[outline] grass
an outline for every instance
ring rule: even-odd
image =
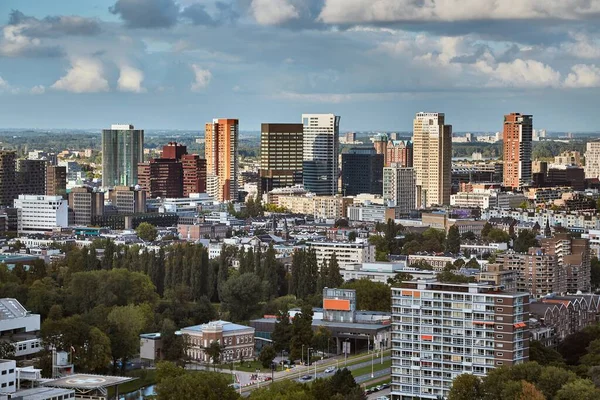
[[[272,370],[269,368],[264,368],[261,363],[257,360],[250,360],[244,361],[241,365],[236,362],[235,365],[235,370],[237,371],[252,372],[256,372],[257,369],[263,372],[269,372]],[[225,370],[231,370],[232,368],[231,363],[226,363],[224,364],[219,364],[215,367]],[[210,366],[212,370],[212,363]]]
[[[357,377],[359,376],[366,375],[371,373],[371,365],[357,369],[351,371],[353,376]],[[373,371],[379,371],[391,367],[391,360],[386,360],[383,364],[379,363],[374,363],[373,367]]]
[[[128,382],[119,385],[118,389],[120,394],[128,393],[133,392],[142,388],[148,386],[152,385],[156,383],[156,369],[143,369],[141,370],[135,370],[127,372],[125,375],[134,378],[138,378]],[[115,387],[108,388],[109,397],[114,396],[115,394]]]

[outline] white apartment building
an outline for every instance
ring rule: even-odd
[[[18,226],[18,233],[38,233],[50,232],[59,227],[68,227],[68,202],[60,196],[21,195],[14,201],[14,206],[17,210]]]
[[[470,208],[475,207],[482,209],[495,208],[514,208],[519,206],[526,198],[522,193],[502,192],[497,190],[481,189],[477,189],[472,192],[459,192],[450,196],[450,206]]]
[[[303,130],[303,180],[305,189],[318,195],[335,195],[338,191],[338,164],[339,142],[339,127],[340,117],[333,114],[302,114]]]
[[[15,357],[23,357],[32,355],[42,350],[41,341],[37,336],[37,333],[40,329],[40,314],[32,314],[23,307],[18,300],[11,298],[2,298],[0,301],[0,340],[9,341],[14,344],[15,352]]]
[[[547,221],[551,227],[556,226],[560,226],[570,230],[584,233],[590,230],[600,230],[600,219],[593,213],[582,211],[554,211],[550,209],[535,210],[507,209],[490,209],[482,211],[481,220],[488,220],[491,218],[503,218],[507,217],[515,219],[519,223],[536,223],[545,228]]]
[[[585,161],[585,178],[600,178],[600,141],[595,141],[593,142],[589,142],[586,144]]]
[[[529,334],[527,328],[529,309],[529,295],[525,293],[507,293],[502,291],[500,286],[479,283],[461,284],[441,283],[433,279],[405,282],[399,288],[392,288],[392,378],[391,398],[395,400],[410,400],[447,398],[454,379],[461,374],[469,373],[483,378],[492,369],[505,365],[509,366],[526,362],[529,357]]]
[[[395,220],[397,208],[376,204],[366,204],[364,205],[354,205],[347,207],[347,216],[350,221],[373,222],[385,222],[389,219]]]
[[[375,246],[367,243],[369,242],[356,242],[352,243],[344,242],[308,242],[308,247],[315,249],[318,265],[321,266],[324,260],[329,261],[334,251],[341,271],[350,268],[350,264],[375,262]]]
[[[475,254],[482,255],[487,253],[492,254],[496,252],[499,252],[508,250],[508,244],[504,242],[498,243],[491,243],[483,244],[485,243],[477,244],[461,244],[460,247],[461,252],[467,251],[471,254]]]
[[[587,233],[585,233],[581,235],[581,237],[589,240],[589,244],[590,248],[591,256],[594,256],[599,257],[600,253],[600,230],[596,229],[592,229]]]
[[[416,202],[419,207],[428,207],[434,205],[446,205],[450,204],[451,184],[452,131],[452,125],[445,125],[445,115],[441,113],[420,112],[416,114],[413,124],[413,164],[416,174]]]
[[[293,213],[311,215],[317,219],[338,219],[346,216],[346,204],[352,204],[352,199],[339,196],[316,196],[312,193],[304,196],[278,196],[279,206],[283,207]]]
[[[406,214],[415,209],[417,205],[416,200],[416,174],[414,168],[404,168],[393,162],[390,167],[384,167],[383,172],[383,197],[384,201],[392,201],[398,209],[398,213]]]
[[[387,283],[388,279],[394,278],[396,274],[402,272],[410,274],[413,279],[432,279],[437,276],[437,272],[424,270],[413,268],[407,266],[407,261],[395,261],[393,262],[382,262],[360,263],[349,265],[347,269],[340,271],[344,280],[344,281],[364,279],[368,279],[374,282]]]

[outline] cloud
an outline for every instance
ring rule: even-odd
[[[181,13],[181,16],[189,20],[195,25],[217,26],[226,23],[231,23],[239,18],[239,13],[234,9],[233,5],[225,2],[217,1],[215,4],[216,12],[212,15],[208,13],[206,5],[196,3],[184,8]]]
[[[36,85],[30,89],[30,93],[36,95],[44,94],[45,92],[45,86],[41,85]]]
[[[91,36],[99,34],[101,30],[100,24],[97,20],[78,16],[49,16],[40,20],[34,17],[28,16],[17,10],[13,10],[10,14],[8,24],[21,27],[20,31],[24,35],[31,37],[54,37],[74,35]]]
[[[0,79],[0,92],[1,92],[9,88],[10,88],[10,86],[1,76]]]
[[[174,0],[118,0],[109,10],[112,14],[119,15],[125,22],[127,27],[132,28],[168,28],[174,26],[177,22],[180,11],[179,7]]]
[[[28,36],[23,33],[25,26],[23,25],[7,25],[2,28],[2,37],[0,40],[0,55],[8,57],[56,57],[64,55],[63,50],[58,46],[45,46],[39,38],[33,38]]]
[[[123,92],[127,92],[142,93],[147,91],[142,85],[144,77],[144,73],[140,70],[135,68],[128,65],[122,65],[120,68],[120,73],[117,85],[118,90]]]
[[[584,34],[580,33],[570,33],[573,41],[562,44],[561,49],[567,53],[575,57],[583,59],[600,59],[600,45],[597,41],[590,37]]]
[[[301,93],[284,91],[276,95],[275,98],[284,100],[305,102],[314,103],[328,103],[335,104],[360,101],[384,101],[391,100],[396,97],[399,93]]]
[[[568,88],[591,88],[600,87],[600,68],[595,65],[591,65],[577,64],[572,67],[571,71],[565,79],[564,86]]]
[[[104,71],[102,63],[97,59],[81,57],[72,59],[71,64],[71,69],[68,70],[67,74],[54,83],[51,87],[54,89],[76,93],[84,93],[105,92],[109,90],[109,85],[104,76]]]
[[[488,60],[480,60],[474,64],[475,69],[487,78],[487,82],[486,86],[491,87],[537,88],[550,87],[559,87],[561,84],[561,74],[550,66],[538,61],[517,59],[511,62],[504,62],[494,65]]]
[[[280,25],[291,20],[299,18],[300,16],[299,10],[288,0],[252,0],[251,9],[253,16],[260,25]]]
[[[191,86],[191,90],[195,92],[201,91],[209,85],[212,78],[212,74],[209,70],[201,68],[201,67],[195,64],[192,64],[192,69],[194,73],[195,79]]]
[[[416,22],[445,21],[510,20],[541,19],[577,20],[598,17],[600,13],[600,3],[596,1],[584,0],[520,0],[516,1],[502,0],[325,0],[325,4],[319,16],[320,20],[326,23],[341,24],[369,23]]]

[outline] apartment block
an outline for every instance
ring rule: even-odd
[[[66,192],[67,172],[66,167],[62,166],[48,165],[46,171],[46,181],[45,185],[46,189],[46,195],[55,196],[57,195],[65,197],[66,196]]]
[[[333,114],[302,114],[303,130],[303,182],[305,189],[318,195],[328,195],[330,196],[338,194],[338,177],[339,129],[340,117]]]
[[[387,167],[393,164],[397,164],[401,167],[413,167],[413,145],[412,141],[408,140],[390,140],[387,144],[386,150],[385,165]]]
[[[397,207],[399,214],[407,214],[416,208],[416,176],[414,168],[402,167],[402,164],[392,163],[390,166],[383,169],[383,200],[390,201]]]
[[[525,115],[518,113],[512,113],[504,116],[503,133],[503,159],[504,163],[503,178],[503,182],[504,186],[512,188],[520,188],[531,185],[532,180],[532,163],[531,159],[532,151],[532,141],[533,119],[532,115]]]
[[[352,199],[340,196],[295,196],[286,195],[277,197],[277,202],[279,206],[283,207],[292,213],[311,215],[318,219],[338,219],[346,216],[347,207],[352,204]]]
[[[116,208],[118,213],[124,214],[145,213],[146,211],[146,193],[145,191],[126,186],[118,186],[109,192],[109,196],[112,206]]]
[[[593,141],[586,144],[586,151],[584,155],[585,161],[585,178],[600,178],[600,141]]]
[[[183,169],[183,196],[188,197],[194,193],[206,193],[206,182],[207,176],[206,159],[200,158],[200,156],[195,154],[190,154],[181,156],[181,161]]]
[[[591,287],[591,276],[590,249],[589,240],[582,238],[574,238],[566,233],[559,233],[550,238],[542,239],[540,245],[545,249],[547,253],[556,256],[558,265],[562,267],[565,281],[565,288],[567,293],[575,294],[579,291],[585,293],[590,291]]]
[[[375,246],[371,245],[367,242],[355,242],[351,243],[347,242],[310,242],[306,245],[315,250],[318,264],[320,267],[325,259],[329,261],[333,253],[335,253],[340,269],[345,269],[350,268],[351,265],[358,263],[369,263],[375,261]]]
[[[105,214],[104,213],[104,192],[100,192],[88,187],[78,187],[71,189],[68,198],[69,207],[73,210],[73,224],[79,226],[87,226],[91,225],[93,217]]]
[[[148,198],[179,198],[183,196],[183,171],[182,164],[177,159],[169,158],[157,158],[152,159],[148,162],[138,164],[138,183],[141,189],[146,190]]]
[[[478,283],[462,284],[441,283],[433,279],[407,282],[402,283],[400,288],[392,288],[392,380],[391,395],[393,399],[406,400],[447,398],[454,379],[462,373],[468,373],[482,377],[495,368],[523,363],[529,359],[529,336],[527,328],[529,309],[529,297],[527,293],[506,293],[498,286]]]
[[[540,298],[551,293],[565,293],[566,289],[566,285],[565,272],[558,262],[556,254],[549,254],[544,248],[530,248],[528,253],[516,253],[512,250],[507,252],[498,254],[496,259],[496,263],[501,264],[504,270],[515,271],[518,273],[517,284],[517,291],[529,293],[532,298]]]
[[[207,192],[214,198],[220,201],[238,201],[238,170],[239,166],[238,155],[238,145],[239,123],[238,119],[213,119],[213,121],[205,125],[205,156],[207,168]]]

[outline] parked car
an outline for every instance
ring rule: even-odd
[[[389,397],[385,396],[380,396],[375,399],[377,400],[390,400]]]
[[[312,375],[305,375],[301,377],[300,380],[305,381],[311,380],[312,379]]]
[[[327,373],[332,373],[337,369],[334,367],[329,367],[325,369],[324,372]]]

